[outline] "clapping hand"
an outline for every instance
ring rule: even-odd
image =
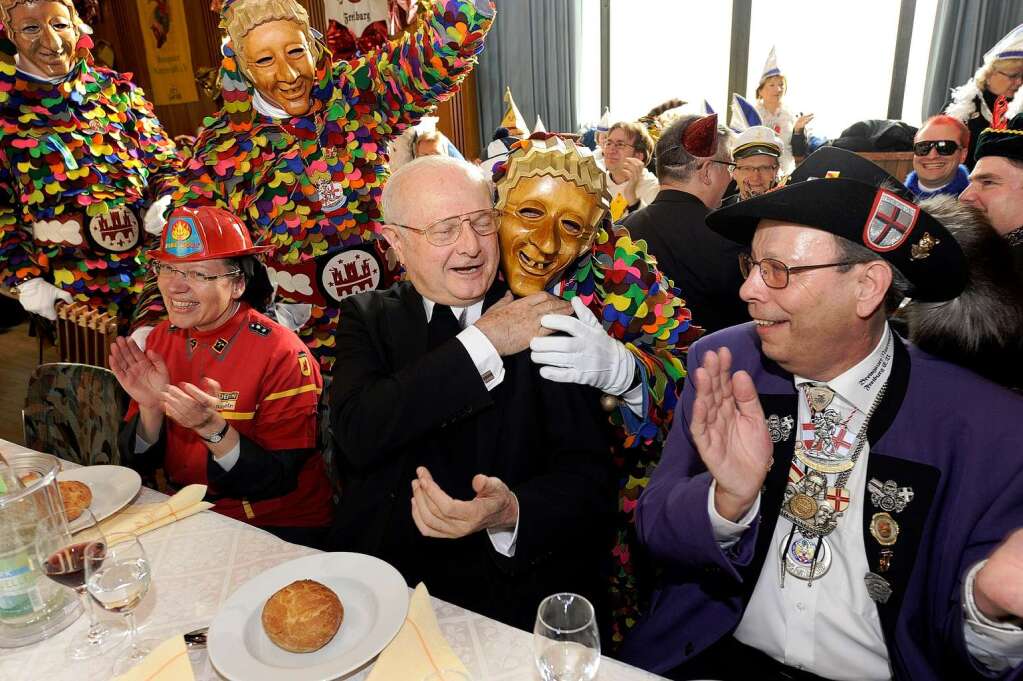
[[[425,467],[418,467],[416,479],[412,481],[413,496],[411,502],[413,519],[422,536],[453,539],[464,537],[484,529],[499,527],[514,527],[518,516],[518,501],[504,482],[498,478],[479,474],[473,477],[472,486],[476,496],[470,501],[455,500],[439,487]]]
[[[143,409],[162,410],[163,400],[163,392],[169,382],[169,373],[163,360],[157,353],[151,350],[143,352],[134,341],[123,337],[118,337],[111,346],[110,366],[119,383],[133,400]]]
[[[192,383],[183,382],[178,385],[168,385],[163,392],[163,403],[166,414],[181,426],[197,431],[208,431],[211,423],[217,415],[217,406],[219,402],[220,386],[218,382],[209,378],[203,378],[204,388],[200,388]]]
[[[738,520],[755,502],[770,467],[773,449],[763,411],[752,380],[747,372],[741,371],[731,374],[731,353],[726,347],[716,351],[708,351],[703,357],[702,366],[696,370],[694,377],[696,393],[691,422],[691,435],[703,462],[716,482],[715,506],[720,516],[733,521]]]

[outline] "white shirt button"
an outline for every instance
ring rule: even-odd
[[[796,604],[796,608],[801,611],[805,610],[806,608],[805,604],[801,602],[797,602]]]

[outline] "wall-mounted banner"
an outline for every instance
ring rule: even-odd
[[[143,39],[151,84],[149,96],[156,105],[169,105],[195,102],[199,99],[194,77],[190,52],[188,29],[185,17],[183,0],[136,0],[140,19],[143,29]]]
[[[326,41],[336,59],[350,59],[381,45],[392,35],[407,25],[409,13],[415,11],[416,0],[324,0],[325,16],[328,21]]]

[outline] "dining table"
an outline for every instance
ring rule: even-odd
[[[273,567],[319,551],[284,541],[263,530],[207,509],[139,536],[153,571],[149,591],[136,610],[140,638],[159,641],[210,625],[223,603],[243,584]],[[468,670],[472,681],[540,681],[535,665],[532,633],[505,624],[433,597],[431,602],[442,634]],[[69,639],[88,628],[84,614],[62,632],[36,643],[18,648],[0,649],[0,681],[108,681],[115,657],[125,648],[88,660],[71,660],[66,653]],[[647,681],[662,678],[603,655],[595,681]],[[188,651],[196,681],[218,681],[225,679],[212,664],[205,648],[195,648]],[[131,504],[155,503],[168,498],[164,494],[143,486]],[[339,678],[349,681],[362,681],[367,678],[376,658],[362,667]],[[0,439],[0,446],[16,451],[20,446]],[[101,620],[119,617],[95,608]],[[66,470],[76,464],[61,462]]]

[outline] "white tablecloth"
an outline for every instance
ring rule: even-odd
[[[152,565],[153,581],[149,592],[136,611],[140,637],[162,640],[209,624],[222,603],[242,584],[271,567],[317,551],[282,541],[271,534],[208,510],[140,537]],[[476,681],[537,681],[530,634],[437,599],[432,600],[442,632]],[[68,659],[65,652],[69,637],[88,628],[84,615],[56,637],[19,649],[0,649],[0,681],[96,681],[109,679],[114,653],[98,660],[77,662]],[[635,681],[661,678],[604,657],[597,676],[598,681]],[[210,681],[223,679],[211,665],[204,650],[190,654],[198,681]],[[135,502],[147,503],[166,498],[161,494],[144,487]],[[345,677],[346,681],[362,681],[368,674],[368,667]],[[113,617],[100,611],[103,618]]]

